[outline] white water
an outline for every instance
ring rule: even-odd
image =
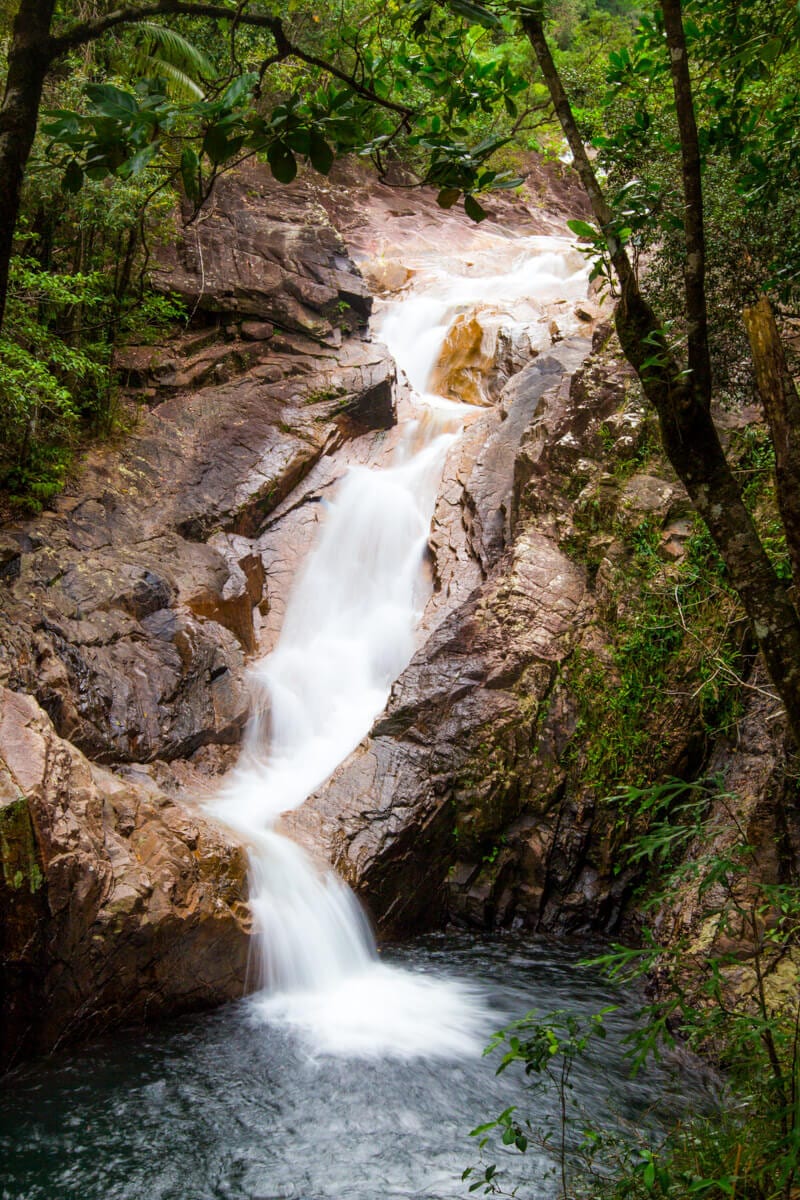
[[[320,872],[303,850],[273,829],[279,813],[298,807],[360,742],[387,701],[391,684],[408,663],[415,648],[415,630],[428,597],[422,561],[446,452],[460,433],[459,406],[442,400],[439,406],[419,402],[418,415],[407,424],[393,461],[384,468],[352,467],[340,483],[314,547],[292,590],[276,649],[252,671],[255,704],[242,757],[213,809],[216,815],[245,835],[251,848],[251,902],[258,929],[264,990],[254,1001],[257,1013],[299,1028],[314,1050],[334,1053],[461,1056],[479,1052],[497,1019],[477,991],[458,981],[412,973],[381,964],[369,926],[352,892],[330,871]],[[414,386],[423,393],[455,304],[512,303],[538,287],[547,301],[571,286],[576,295],[585,293],[585,273],[572,269],[556,239],[537,239],[536,257],[517,258],[506,275],[424,280],[422,289],[389,307],[380,332]]]
[[[381,336],[417,392],[423,395],[452,320],[459,314],[488,309],[506,317],[507,324],[527,328],[533,345],[543,351],[549,344],[547,307],[586,298],[589,269],[569,240],[552,237],[529,237],[508,242],[493,241],[489,250],[474,254],[469,265],[463,264],[459,270],[443,270],[435,258],[427,256],[416,265],[413,290],[399,303],[390,303],[381,325]],[[563,322],[562,335],[573,331],[568,322]]]

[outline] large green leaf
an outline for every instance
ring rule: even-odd
[[[598,231],[596,228],[585,221],[577,219],[572,219],[567,221],[568,228],[577,236],[581,238],[586,238],[595,241],[598,236]]]
[[[323,136],[316,130],[312,128],[309,133],[309,155],[311,163],[315,170],[324,175],[330,174],[334,159],[334,152]]]
[[[277,180],[282,183],[291,183],[297,174],[297,163],[294,155],[289,147],[284,142],[276,141],[268,148],[267,157],[272,173]]]
[[[472,0],[446,0],[447,5],[455,14],[464,18],[472,23],[488,28],[502,28],[502,22],[494,13]]]
[[[199,199],[200,192],[199,183],[199,158],[193,147],[185,147],[182,153],[180,167],[182,180],[186,194],[191,200],[195,201]]]
[[[226,128],[221,123],[212,126],[206,131],[203,141],[203,150],[217,167],[229,161],[236,154],[243,144],[243,136],[230,137]]]
[[[464,198],[464,206],[466,214],[474,221],[478,223],[486,219],[488,214],[482,207],[472,194],[466,194]]]

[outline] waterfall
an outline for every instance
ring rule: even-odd
[[[361,741],[386,703],[391,685],[415,650],[415,631],[429,593],[423,568],[426,542],[446,454],[460,432],[463,406],[421,396],[390,464],[380,467],[351,466],[328,505],[319,537],[293,587],[275,650],[253,669],[254,709],[240,760],[213,807],[214,814],[244,835],[251,852],[251,902],[257,929],[263,989],[253,1002],[258,1015],[297,1027],[316,1050],[351,1054],[460,1055],[479,1051],[493,1025],[484,999],[464,982],[415,974],[381,963],[368,922],[351,890],[330,870],[320,870],[300,847],[273,830],[280,813],[299,806]],[[513,302],[530,292],[533,275],[548,299],[579,277],[585,289],[585,273],[569,268],[565,248],[552,239],[535,239],[538,244],[513,262],[505,275],[441,279],[389,306],[380,332],[418,392],[424,389],[454,310],[480,302]]]

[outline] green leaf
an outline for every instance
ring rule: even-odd
[[[444,209],[450,209],[457,202],[460,197],[461,193],[460,189],[456,188],[442,188],[437,195],[437,204]]]
[[[411,27],[411,31],[414,37],[419,37],[424,31],[431,18],[433,9],[433,5],[427,5],[420,9],[419,15],[416,18]]]
[[[180,165],[181,176],[187,197],[194,201],[198,200],[200,195],[199,178],[199,157],[193,147],[185,147],[182,153]]]
[[[587,222],[577,219],[572,219],[567,221],[567,225],[570,230],[579,237],[586,238],[596,241],[598,236],[598,230]]]
[[[84,177],[84,173],[79,163],[73,159],[67,166],[62,182],[62,189],[68,193],[75,194],[80,191],[83,185]]]
[[[502,23],[496,15],[480,5],[469,0],[447,0],[447,4],[451,11],[474,24],[480,25],[486,28],[502,28]]]
[[[249,72],[233,80],[224,93],[221,99],[222,107],[228,109],[238,106],[242,100],[249,96],[258,80],[258,74]]]
[[[155,141],[142,148],[123,164],[120,168],[120,173],[127,178],[141,173],[159,152],[160,146],[159,142]]]
[[[479,223],[485,219],[488,215],[472,194],[466,194],[464,198],[464,206],[466,214],[475,222]]]
[[[309,156],[311,163],[315,170],[324,175],[328,175],[334,162],[334,152],[323,136],[316,129],[311,129],[309,135]]]
[[[240,148],[244,140],[242,136],[228,137],[228,131],[223,124],[216,124],[208,127],[203,140],[203,150],[211,160],[214,165],[221,165],[228,161]]]
[[[267,155],[268,161],[273,175],[280,183],[291,183],[297,174],[297,165],[295,157],[290,148],[283,142],[275,140],[269,148]]]
[[[202,150],[216,166],[224,161],[227,157],[228,136],[224,129],[217,125],[213,125],[207,129],[203,139]]]
[[[106,116],[125,119],[137,113],[139,108],[136,98],[128,92],[123,91],[110,84],[90,84],[86,86],[86,93],[92,105],[96,111]]]

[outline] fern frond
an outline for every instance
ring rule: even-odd
[[[166,26],[150,22],[143,22],[138,25],[138,31],[141,35],[140,44],[149,57],[156,58],[169,63],[194,79],[212,79],[216,73],[213,65],[200,48],[196,46],[175,30]]]
[[[141,74],[151,77],[161,78],[168,84],[167,91],[174,99],[191,101],[202,99],[204,94],[203,89],[184,71],[171,63],[155,57],[145,59],[146,69]]]
[[[115,65],[121,76],[129,79],[160,78],[166,83],[168,93],[178,100],[191,101],[202,99],[204,94],[203,83],[214,79],[216,74],[214,66],[202,51],[173,29],[150,22],[143,22],[136,28],[136,41],[121,44]]]

